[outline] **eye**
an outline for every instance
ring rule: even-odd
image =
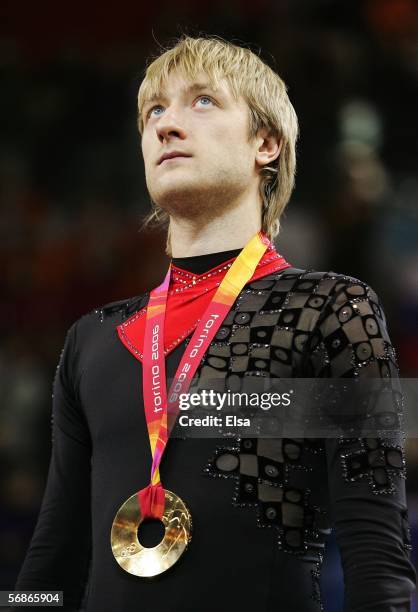
[[[153,114],[154,114],[154,111],[159,109],[163,109],[164,108],[160,105],[155,105],[149,109],[146,114],[147,119],[148,118]],[[160,113],[155,114],[158,116]]]
[[[213,104],[214,102],[210,96],[205,95],[201,95],[197,100],[198,102],[202,102],[203,106],[208,106],[209,104]]]

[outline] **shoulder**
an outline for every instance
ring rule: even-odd
[[[287,292],[286,304],[288,308],[300,307],[303,312],[298,320],[298,325],[302,320],[304,329],[308,331],[309,336],[304,348],[304,358],[309,356],[314,367],[314,376],[342,376],[358,375],[360,370],[376,377],[397,375],[398,367],[396,352],[392,344],[381,298],[372,286],[366,281],[353,276],[332,271],[325,271],[294,269],[289,268],[278,275],[275,281],[274,291],[280,291],[280,287],[285,287]]]
[[[309,268],[305,269],[301,268],[292,267],[269,275],[258,280],[251,284],[255,289],[257,284],[268,280],[275,281],[271,283],[271,290],[284,291],[319,295],[327,298],[327,302],[334,301],[340,304],[347,300],[361,300],[368,299],[376,303],[380,302],[376,292],[366,281],[347,274],[331,271],[322,271]]]
[[[142,294],[124,299],[111,302],[95,307],[84,316],[86,316],[94,318],[102,322],[109,320],[115,321],[120,319],[120,322],[142,308],[146,304],[149,294],[148,292]]]
[[[320,324],[324,317],[341,309],[345,306],[354,305],[353,311],[365,314],[374,314],[385,322],[385,318],[380,298],[374,289],[366,281],[350,275],[339,272],[291,267],[265,276],[249,284],[245,292],[250,293],[267,294],[267,302],[260,307],[266,311],[289,309],[293,309],[295,316],[300,312],[305,330],[312,330]]]
[[[344,322],[355,316],[363,317],[370,315],[380,320],[383,325],[387,324],[381,299],[375,289],[365,280],[346,274],[332,271],[298,270],[298,278],[293,290],[298,291],[303,290],[325,298],[321,308],[321,315],[317,321],[338,313],[339,322]]]
[[[78,344],[80,340],[84,341],[90,338],[96,338],[104,334],[105,335],[126,319],[145,306],[148,300],[148,293],[144,293],[138,295],[114,301],[99,305],[89,310],[76,319],[68,329],[67,334],[73,342]]]

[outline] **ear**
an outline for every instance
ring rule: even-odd
[[[274,135],[266,128],[261,128],[258,133],[256,140],[255,160],[258,165],[262,166],[270,164],[279,157],[282,148],[283,140],[279,137]]]

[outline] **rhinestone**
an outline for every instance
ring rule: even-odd
[[[324,300],[322,297],[317,297],[319,296],[311,298],[308,302],[308,305],[316,308],[321,306],[323,304]]]
[[[350,307],[348,307],[341,309],[339,312],[338,317],[341,322],[346,322],[350,317],[352,313],[352,311]]]
[[[243,324],[248,323],[249,320],[250,322],[250,318],[251,318],[249,313],[241,312],[243,313],[238,313],[235,317],[234,321],[239,324]]]
[[[249,493],[253,493],[254,491],[254,486],[250,483],[246,483],[244,486],[244,488],[245,492]]]
[[[270,464],[265,466],[264,470],[267,475],[274,478],[278,476],[279,474],[278,468],[275,466]]]
[[[337,348],[341,343],[342,342],[338,339],[334,339],[332,342],[332,346],[333,348]]]
[[[364,360],[369,358],[372,352],[371,345],[366,342],[362,342],[357,346],[356,351],[357,356],[361,359]]]
[[[221,327],[218,331],[215,337],[216,339],[220,340],[224,339],[229,335],[230,331],[230,329],[226,327]]]
[[[244,440],[243,445],[245,449],[251,449],[253,445],[252,441],[250,440]]]
[[[375,335],[378,331],[378,326],[376,322],[373,318],[367,318],[365,322],[365,326],[366,330],[369,334]]]
[[[276,518],[277,514],[277,513],[276,509],[272,507],[268,507],[265,512],[266,516],[269,520],[273,520]]]

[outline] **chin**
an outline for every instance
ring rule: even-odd
[[[168,212],[173,212],[185,210],[188,206],[190,210],[190,204],[198,202],[207,191],[202,190],[202,184],[193,185],[189,180],[169,180],[166,185],[160,185],[155,189],[150,191],[151,199],[162,208]]]

